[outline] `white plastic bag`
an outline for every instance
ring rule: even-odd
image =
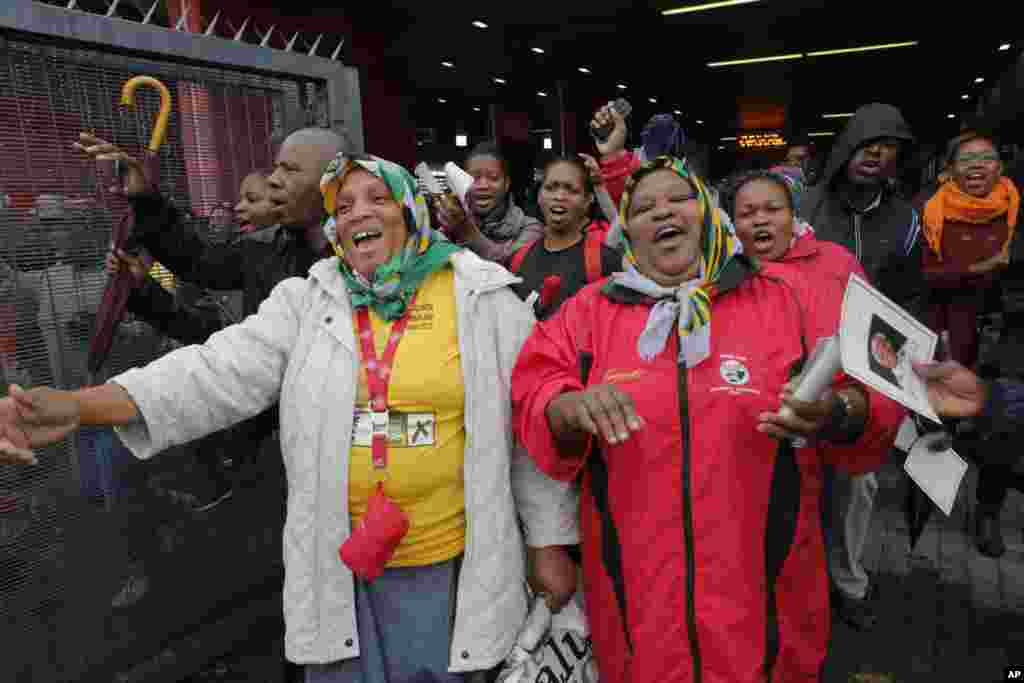
[[[468,210],[469,208],[466,197],[474,181],[473,177],[457,165],[452,162],[447,162],[444,167],[447,181],[449,187],[458,198],[464,208]]]
[[[532,607],[515,645],[508,656],[495,683],[598,683],[599,678],[593,654],[588,624],[582,606],[582,595],[578,591],[567,605],[557,614],[552,615],[543,596],[534,597]]]

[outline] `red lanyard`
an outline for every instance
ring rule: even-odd
[[[357,308],[357,321],[363,360],[363,366],[366,372],[372,430],[372,457],[375,468],[386,469],[389,423],[390,419],[387,401],[388,388],[397,347],[406,330],[416,296],[414,292],[402,317],[394,323],[387,344],[383,358],[378,358],[376,354],[373,331],[368,306]]]

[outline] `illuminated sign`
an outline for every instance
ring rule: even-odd
[[[742,134],[738,136],[737,144],[740,148],[751,149],[776,148],[783,147],[787,144],[785,140],[779,133],[766,133]]]

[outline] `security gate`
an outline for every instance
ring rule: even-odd
[[[261,59],[263,68],[242,68],[250,46],[240,46],[227,66],[182,59],[172,44],[158,54],[122,50],[146,43],[129,26],[110,32],[122,46],[79,42],[91,21],[111,20],[17,0],[20,9],[0,18],[0,394],[6,395],[8,381],[75,388],[84,384],[87,347],[106,280],[103,265],[113,225],[130,213],[126,202],[108,192],[114,175],[71,148],[82,130],[142,154],[160,103],[153,91],[138,90],[134,112],[118,108],[121,85],[140,73],[158,78],[170,88],[174,104],[166,141],[160,152],[160,189],[178,205],[209,221],[209,241],[232,239],[228,208],[235,203],[240,180],[252,170],[269,170],[278,144],[287,130],[304,125],[338,125],[341,86],[324,75],[324,60],[310,58],[309,75],[297,74],[292,54],[285,73],[273,73],[273,60]],[[244,473],[231,501],[205,514],[188,509],[188,493],[206,485],[210,459],[231,459],[231,444],[218,453],[198,452],[194,444],[172,449],[145,463],[134,461],[108,429],[85,429],[63,443],[41,450],[37,467],[0,466],[0,681],[176,680],[261,625],[280,630],[281,530],[285,500],[281,462],[266,458]],[[100,380],[155,358],[178,345],[131,317],[120,328]],[[343,131],[360,147],[358,120]],[[170,292],[176,289],[173,277],[156,272]],[[171,41],[181,41],[210,39],[174,34]]]

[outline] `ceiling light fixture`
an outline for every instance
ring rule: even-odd
[[[449,68],[453,68],[454,66],[453,62],[447,61],[442,61],[441,64],[444,67]]]
[[[662,16],[670,16],[674,15],[728,7],[758,2],[760,0],[719,0],[721,1],[707,3],[696,5],[683,6],[662,11]]]
[[[980,84],[984,82],[985,79],[982,77],[978,77],[974,79],[974,81],[976,84]]]
[[[553,141],[551,137],[543,137],[542,143],[543,149],[547,150],[551,150],[553,147]]]
[[[718,150],[724,150],[725,148],[725,146],[723,145],[719,145],[718,148]]]
[[[961,97],[962,100],[968,100],[970,96],[967,94],[963,94]]]
[[[850,118],[856,114],[852,113],[845,113],[827,114],[821,116],[825,119]]]
[[[649,102],[653,104],[657,104],[657,99],[653,97],[649,97]]]
[[[721,61],[707,63],[707,66],[712,68],[726,66],[732,66],[759,63],[800,59],[804,57],[804,53],[793,53],[766,57],[751,58]]]
[[[624,84],[620,83],[621,84],[617,84],[617,88],[621,90],[623,90],[627,88],[628,87]]]
[[[952,119],[956,118],[956,115],[951,113],[946,115],[948,119]]]
[[[820,132],[814,132],[808,133],[808,137],[820,137],[835,136],[837,133],[830,131],[824,131]]]
[[[917,46],[920,41],[905,41],[901,42],[873,45],[850,48],[809,52],[807,54],[808,57],[812,57],[827,56],[879,50]]]
[[[673,110],[675,115],[680,116],[682,116],[682,114],[681,110],[677,109]]]
[[[438,98],[438,103],[445,104],[447,103],[447,100],[443,98]]]
[[[696,122],[698,125],[702,125],[704,123],[703,120],[696,120]]]
[[[473,109],[474,112],[480,112],[481,110],[482,109],[478,106],[474,106]]]
[[[498,77],[494,77],[493,81],[498,84],[505,84],[506,80],[502,78]]]
[[[537,94],[540,97],[546,97],[547,95],[547,93],[543,91],[538,91]]]
[[[578,70],[580,73],[589,74],[591,73],[590,69],[589,69],[585,67],[579,67]]]
[[[1012,44],[1008,43],[1004,43],[999,46],[999,51],[1006,51],[1010,49]]]
[[[545,53],[545,52],[542,48],[536,47],[534,47],[530,49],[535,53],[539,55]]]
[[[468,146],[468,135],[464,134],[457,134],[455,137],[455,143],[456,147],[464,148]]]
[[[720,141],[726,142],[727,141],[736,141],[738,137],[732,136],[728,136],[730,137],[724,137],[720,138]]]
[[[480,29],[487,29],[489,25],[484,22],[479,20],[476,20],[472,22],[473,26]]]

